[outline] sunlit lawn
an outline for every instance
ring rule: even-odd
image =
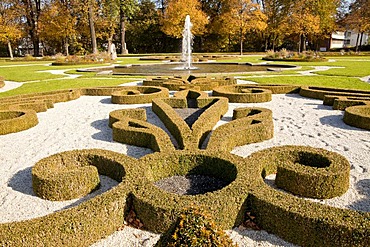
[[[12,62],[0,60],[0,76],[9,81],[24,82],[22,86],[18,88],[4,93],[0,93],[0,97],[37,92],[42,92],[63,89],[102,86],[116,86],[128,82],[137,80],[143,77],[130,77],[124,76],[98,75],[94,72],[78,72],[77,69],[91,67],[107,66],[109,64],[80,65],[70,66],[50,66],[51,61],[36,61],[24,62],[16,61]],[[302,67],[298,70],[290,70],[279,72],[259,72],[240,76],[244,77],[248,80],[260,83],[277,84],[311,85],[332,87],[366,89],[370,91],[370,84],[362,81],[358,78],[370,75],[370,56],[366,56],[354,57],[328,57],[329,60],[325,62],[285,62],[282,64],[293,64]],[[261,59],[263,55],[252,55],[239,58],[235,58],[219,60],[218,62],[245,62],[256,63],[267,62]],[[136,57],[120,57],[114,64],[133,64],[160,63],[160,61],[156,61],[140,60]],[[326,71],[317,72],[318,76],[301,76],[297,71],[312,70],[314,66],[343,67],[330,69]],[[82,75],[76,79],[62,79],[67,75],[54,75],[48,72],[39,72],[49,70],[65,70],[67,74],[77,74]],[[268,63],[278,64],[281,62],[269,62]],[[269,77],[262,77],[267,75]]]

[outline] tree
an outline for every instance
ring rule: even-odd
[[[349,13],[345,18],[345,22],[348,26],[351,29],[359,33],[358,34],[358,35],[356,43],[356,52],[360,51],[359,50],[359,42],[361,45],[362,41],[361,39],[360,41],[360,36],[362,40],[362,37],[364,32],[370,31],[370,0],[355,0],[350,6]]]
[[[127,48],[126,47],[125,33],[126,31],[126,23],[127,19],[132,17],[137,9],[138,8],[137,1],[138,0],[120,0],[120,24],[121,44],[121,54],[127,54],[128,52]]]
[[[16,0],[17,8],[25,18],[26,19],[27,29],[29,35],[33,44],[34,55],[36,56],[40,56],[40,48],[39,46],[40,42],[39,31],[40,33],[39,26],[39,19],[42,9],[42,1],[40,0]]]
[[[258,4],[254,3],[250,0],[229,0],[229,7],[227,11],[221,15],[221,17],[223,24],[221,30],[231,35],[238,35],[240,44],[240,54],[243,55],[243,42],[245,38],[245,34],[252,31],[263,31],[267,26],[267,17],[262,12]]]
[[[41,20],[40,29],[40,38],[51,43],[63,43],[65,53],[68,57],[69,53],[69,45],[76,35],[76,17],[72,14],[71,10],[72,6],[66,1],[55,0],[44,8],[43,12],[40,16],[40,22]]]
[[[185,20],[186,15],[189,15],[193,25],[192,30],[192,35],[203,35],[206,31],[205,27],[208,22],[207,16],[201,9],[201,3],[197,0],[168,0],[168,6],[165,11],[163,19],[163,24],[162,29],[164,33],[173,37],[177,38],[181,38]]]
[[[13,42],[20,38],[22,34],[21,29],[20,21],[19,18],[16,13],[15,8],[16,6],[11,1],[7,0],[3,0],[0,4],[0,42],[6,43],[8,47],[10,57],[13,59],[12,42]]]

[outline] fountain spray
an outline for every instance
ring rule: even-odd
[[[183,32],[182,49],[182,60],[185,61],[184,65],[184,69],[192,69],[191,62],[192,64],[192,46],[193,36],[191,32],[192,23],[190,21],[190,17],[188,14],[185,19],[185,23]]]

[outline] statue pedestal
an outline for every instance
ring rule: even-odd
[[[122,54],[128,54],[129,53],[127,47],[126,49],[126,44],[125,42],[124,47],[122,47],[121,55]]]

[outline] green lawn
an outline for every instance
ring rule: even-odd
[[[0,60],[0,77],[4,77],[6,80],[20,82],[24,83],[21,87],[7,92],[0,93],[0,97],[5,97],[11,95],[50,91],[61,89],[102,86],[114,86],[128,82],[134,81],[141,77],[114,76],[108,75],[98,75],[94,72],[77,72],[77,68],[97,67],[102,65],[58,66],[50,66],[51,61],[32,61],[28,62],[16,61],[11,62]],[[350,57],[345,57],[328,57],[329,61],[321,62],[289,62],[281,64],[292,64],[302,67],[298,70],[290,70],[279,72],[260,72],[244,75],[245,79],[266,84],[284,84],[307,85],[361,89],[370,90],[370,84],[360,81],[360,77],[370,76],[370,56],[364,56],[358,57],[354,56]],[[261,59],[263,55],[256,55],[252,56],[244,56],[240,58],[233,58],[225,60],[219,60],[219,62],[247,62],[256,63],[267,62]],[[160,61],[142,61],[135,57],[119,57],[115,63],[118,64],[133,64],[160,63]],[[326,71],[317,72],[318,76],[302,76],[298,74],[299,71],[310,70],[315,66],[344,67],[330,69]],[[81,77],[74,79],[62,79],[67,75],[56,75],[46,72],[39,72],[50,70],[66,70],[66,74],[80,74]],[[270,62],[269,63],[278,64],[281,62]],[[260,77],[264,75],[268,75],[268,77]]]

